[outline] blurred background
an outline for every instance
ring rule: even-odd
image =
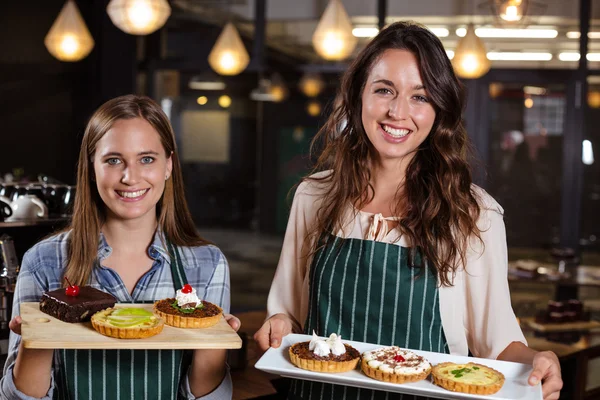
[[[422,0],[418,2],[371,0],[32,0],[0,3],[0,200],[0,337],[6,338],[14,282],[23,252],[41,238],[67,223],[74,194],[76,162],[85,125],[94,110],[110,98],[129,93],[145,94],[159,102],[173,124],[181,153],[188,203],[200,232],[219,246],[230,261],[232,282],[232,310],[245,322],[241,332],[247,344],[229,360],[234,368],[235,399],[282,397],[286,383],[252,368],[259,354],[250,337],[263,321],[268,291],[277,263],[294,186],[310,168],[309,143],[329,114],[343,72],[351,60],[382,27],[397,20],[413,20],[428,26],[440,39],[469,93],[464,119],[480,163],[474,164],[475,181],[504,206],[509,252],[509,275],[513,307],[533,348],[558,352],[567,378],[562,398],[585,399],[600,398],[600,169],[593,156],[600,141],[600,0]],[[2,352],[6,352],[6,340],[1,340]]]

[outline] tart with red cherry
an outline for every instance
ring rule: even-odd
[[[411,351],[400,348],[396,346],[391,346],[379,348],[362,353],[361,369],[366,375],[374,379],[386,382],[402,384],[403,383],[416,382],[427,378],[431,371],[431,364],[424,358]]]
[[[214,304],[206,301],[201,300],[197,297],[195,289],[191,285],[187,284],[177,291],[176,297],[165,299],[155,302],[153,309],[156,314],[163,319],[167,325],[180,328],[205,328],[216,325],[222,317],[223,312],[221,308]]]

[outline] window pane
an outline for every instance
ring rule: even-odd
[[[491,83],[490,87],[491,107],[491,155],[489,169],[489,193],[504,207],[508,246],[549,247],[558,242],[559,236],[563,131],[566,98],[564,85],[535,86],[523,84],[511,84]]]

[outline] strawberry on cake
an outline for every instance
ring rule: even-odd
[[[362,354],[362,359],[361,370],[368,376],[377,380],[394,383],[404,383],[420,381],[426,378],[429,374],[431,370],[431,365],[426,359],[408,350],[402,349],[396,346],[390,346],[367,351]]]

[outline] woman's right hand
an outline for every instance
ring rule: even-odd
[[[15,316],[17,317],[12,318],[10,322],[9,323],[9,329],[16,334],[21,335],[21,330],[22,318],[19,316]]]
[[[289,316],[281,313],[274,315],[264,322],[261,328],[254,334],[254,339],[262,350],[265,351],[270,347],[276,348],[280,346],[283,337],[292,332],[292,321]]]

